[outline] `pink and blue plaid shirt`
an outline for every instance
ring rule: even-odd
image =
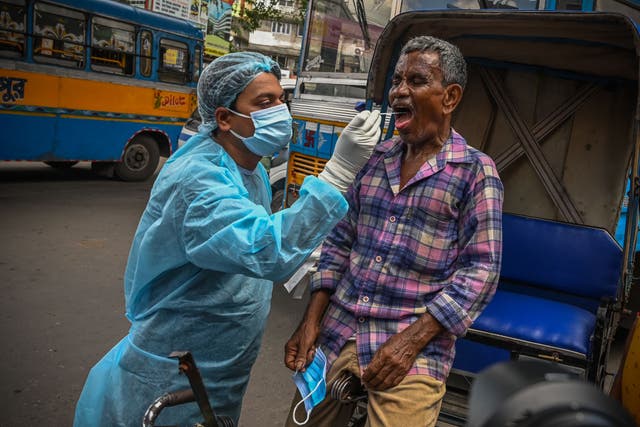
[[[439,153],[423,165],[417,174],[401,190],[400,185],[400,165],[406,146],[398,137],[379,144],[367,165],[362,169],[346,196],[350,206],[348,214],[334,229],[324,243],[317,273],[311,277],[312,292],[322,288],[332,291],[331,301],[324,318],[319,342],[327,354],[329,363],[335,360],[346,341],[355,335],[360,368],[364,370],[380,346],[391,336],[403,330],[428,311],[446,329],[422,349],[408,375],[425,374],[441,381],[446,380],[455,355],[454,345],[457,336],[462,336],[488,303],[494,294],[499,276],[502,246],[502,211],[503,187],[494,163],[487,155],[467,145],[463,137],[452,129],[452,134]]]

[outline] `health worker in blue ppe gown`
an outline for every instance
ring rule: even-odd
[[[145,412],[152,402],[164,393],[189,388],[188,378],[179,374],[176,360],[166,357],[173,351],[190,351],[194,356],[216,414],[230,416],[237,424],[251,368],[257,356],[270,305],[273,281],[281,281],[292,275],[347,211],[348,205],[342,194],[370,155],[380,133],[380,118],[377,112],[361,112],[350,123],[340,137],[334,154],[319,177],[307,177],[301,187],[298,200],[289,208],[273,213],[270,208],[271,192],[267,173],[259,161],[286,146],[291,137],[292,119],[286,106],[277,63],[261,54],[245,52],[228,54],[215,60],[204,69],[197,85],[198,108],[203,120],[198,133],[168,159],[157,178],[133,240],[125,275],[126,316],[131,323],[130,332],[91,369],[76,408],[74,426],[136,426],[141,424]],[[195,402],[164,409],[156,421],[157,425],[190,425],[204,420]]]

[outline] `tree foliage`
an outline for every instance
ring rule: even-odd
[[[293,12],[286,12],[278,7],[279,0],[244,0],[238,10],[238,12],[234,17],[234,23],[237,27],[236,30],[241,29],[248,32],[254,31],[260,27],[263,21],[287,22],[300,24],[304,21],[308,0],[296,0]]]

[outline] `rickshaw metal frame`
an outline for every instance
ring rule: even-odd
[[[602,386],[609,347],[626,303],[633,278],[633,250],[637,237],[638,210],[640,194],[639,165],[640,159],[638,81],[640,40],[637,26],[628,17],[614,13],[596,12],[592,13],[523,11],[428,11],[403,13],[393,18],[380,37],[368,76],[367,101],[369,108],[379,106],[384,113],[388,108],[387,96],[391,83],[392,73],[399,56],[400,48],[409,38],[418,35],[431,35],[451,41],[460,47],[468,62],[470,72],[480,81],[492,106],[485,116],[484,130],[477,131],[469,110],[463,118],[462,133],[472,144],[494,157],[499,172],[510,178],[508,169],[525,158],[544,188],[546,196],[552,203],[553,209],[528,212],[532,204],[519,206],[512,203],[504,211],[548,220],[605,229],[612,235],[619,216],[626,180],[630,176],[632,187],[629,203],[629,215],[621,258],[622,268],[615,299],[602,301],[596,317],[596,326],[591,339],[591,351],[585,354],[534,342],[489,333],[471,327],[466,338],[508,350],[514,358],[523,355],[544,358],[584,369],[586,378]],[[592,196],[577,188],[574,182],[568,184],[558,172],[557,159],[549,156],[550,135],[575,120],[576,114],[588,103],[598,102],[596,98],[616,84],[631,89],[631,111],[624,118],[612,117],[629,126],[622,143],[610,149],[617,150],[611,157],[616,169],[607,168],[603,161],[596,165],[571,165],[574,170],[599,168],[594,175],[607,177],[614,188],[598,185]],[[502,75],[512,69],[576,82],[576,90],[541,116],[525,119],[519,110],[524,104],[516,104]],[[515,141],[497,148],[491,144],[496,136],[496,123],[501,119],[502,131],[509,126]],[[505,200],[521,198],[527,187],[510,186],[508,179],[505,183]],[[580,142],[570,140],[565,143],[564,162],[568,161],[568,151]],[[608,210],[593,214],[593,204],[604,204]],[[393,136],[393,118],[387,127],[386,138]],[[568,167],[562,163],[559,173],[566,174]],[[620,133],[612,132],[612,140],[620,139]],[[458,117],[454,114],[454,127],[458,128]],[[577,53],[566,55],[575,45]],[[537,47],[535,53],[523,47]]]

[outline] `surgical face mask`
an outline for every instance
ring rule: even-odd
[[[320,403],[326,397],[326,366],[327,362],[326,357],[320,348],[317,348],[315,356],[310,365],[306,368],[305,372],[297,372],[293,375],[293,379],[303,399],[295,405],[292,415],[293,421],[298,425],[303,425],[308,422],[312,409]],[[296,412],[299,406],[304,402],[306,412],[306,419],[300,423],[296,417]]]
[[[249,137],[244,137],[231,130],[230,131],[234,136],[241,140],[248,149],[255,154],[261,156],[272,156],[288,145],[292,135],[292,118],[285,103],[276,106],[256,111],[250,113],[250,116],[228,109],[229,111],[238,116],[252,119],[255,128],[254,135]]]

